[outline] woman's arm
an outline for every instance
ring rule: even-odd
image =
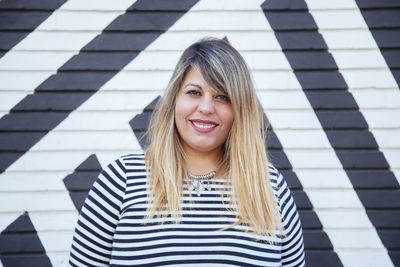
[[[122,159],[120,158],[109,164],[99,175],[88,195],[81,210],[76,228],[74,233],[69,262],[70,266],[108,266],[110,259],[112,247],[113,237],[119,218],[121,206],[124,197],[126,186],[126,170]]]
[[[282,266],[305,266],[304,246],[303,239],[301,224],[296,206],[292,195],[289,188],[286,183],[281,173],[278,172],[277,184],[278,190],[278,197],[281,213],[282,223],[284,234],[282,248]]]

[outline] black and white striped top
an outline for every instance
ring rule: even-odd
[[[271,182],[278,204],[284,229],[277,236],[273,244],[261,236],[246,232],[247,226],[241,225],[222,230],[235,222],[235,214],[228,209],[230,191],[223,188],[227,186],[223,179],[214,179],[210,191],[205,191],[199,196],[185,188],[182,198],[182,219],[179,224],[169,218],[144,220],[148,201],[146,190],[146,172],[144,162],[144,155],[130,155],[121,157],[107,166],[101,173],[91,189],[82,209],[74,234],[69,263],[73,266],[178,266],[305,266],[303,238],[301,226],[297,210],[291,194],[281,174],[273,167],[269,167]]]

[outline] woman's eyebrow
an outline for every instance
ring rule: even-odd
[[[198,89],[202,90],[202,87],[199,85],[191,83],[186,84],[183,88],[184,89],[189,86],[193,86],[198,88]]]

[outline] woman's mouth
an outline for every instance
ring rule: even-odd
[[[210,121],[196,120],[190,120],[192,124],[195,128],[197,130],[201,132],[208,132],[214,129],[218,124],[214,122]]]
[[[199,123],[192,121],[192,122],[196,127],[206,129],[212,128],[216,126],[216,124],[205,124]]]

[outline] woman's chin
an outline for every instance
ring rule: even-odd
[[[197,152],[204,153],[208,153],[206,152],[212,153],[221,149],[222,146],[221,145],[217,145],[212,143],[200,142],[201,143],[196,143],[188,146],[190,150]]]

